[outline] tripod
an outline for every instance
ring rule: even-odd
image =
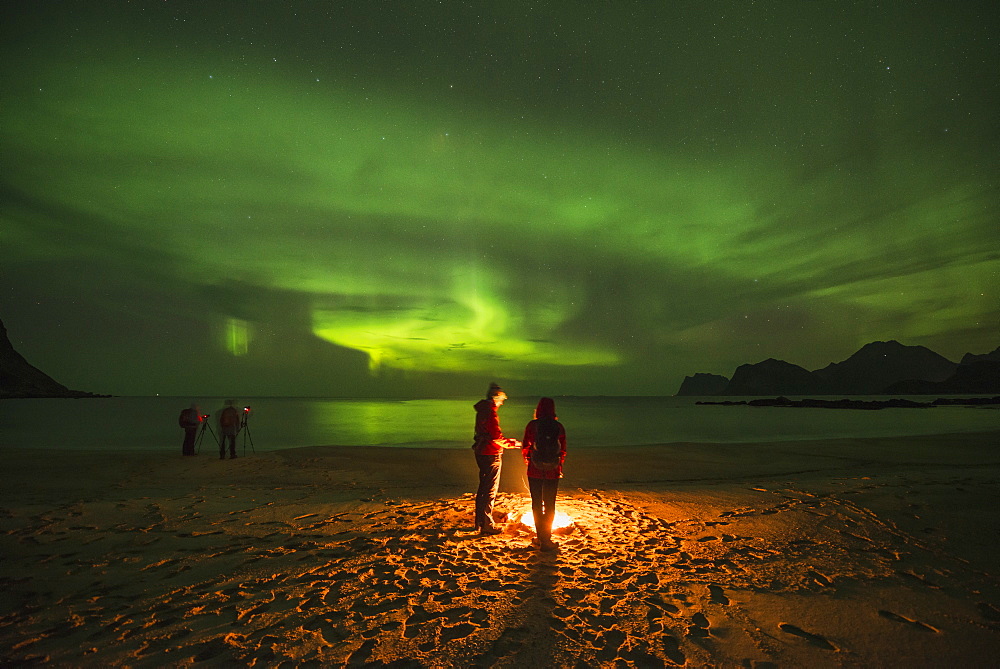
[[[248,424],[249,412],[249,408],[246,408],[242,419],[241,430],[244,436],[243,441],[243,454],[246,455],[246,448],[247,440],[249,439],[252,451],[255,455],[255,449],[252,436],[250,432],[250,428]]]
[[[211,427],[208,419],[210,415],[204,415],[201,417],[202,421],[202,427],[199,433],[196,443],[196,452],[200,454],[200,445],[207,429],[213,434],[213,439],[217,444],[219,440],[214,431]]]

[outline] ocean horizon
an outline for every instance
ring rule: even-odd
[[[697,405],[698,401],[739,400],[746,398],[654,396],[555,396],[558,413],[567,430],[569,448],[600,448],[671,443],[740,443],[883,437],[994,431],[1000,429],[1000,406],[942,406],[930,408],[892,408],[869,410]],[[389,398],[232,397],[239,407],[250,407],[247,417],[248,430],[238,437],[238,445],[248,452],[314,446],[378,446],[412,448],[468,448],[472,442],[475,398],[415,399]],[[181,410],[196,402],[203,413],[213,416],[227,398],[154,396],[69,399],[6,399],[0,402],[0,448],[179,451],[183,433],[176,420]],[[537,397],[513,397],[498,411],[505,436],[521,439],[525,424],[531,419]],[[214,452],[215,421],[211,419],[199,446]],[[921,395],[907,398],[926,403],[935,398]],[[851,399],[887,399],[878,395]]]

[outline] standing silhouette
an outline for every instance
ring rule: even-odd
[[[489,389],[486,398],[475,404],[476,417],[473,448],[479,470],[479,483],[476,496],[475,517],[475,524],[481,535],[499,534],[503,530],[495,524],[492,513],[499,484],[504,449],[518,447],[520,443],[513,439],[505,439],[499,423],[497,410],[507,400],[507,395],[499,385],[492,383]]]
[[[539,548],[544,551],[557,550],[557,545],[551,538],[559,480],[562,476],[562,467],[566,454],[566,436],[565,429],[556,416],[554,400],[543,396],[536,406],[533,420],[526,425],[522,448],[522,454],[526,464],[533,516]]]

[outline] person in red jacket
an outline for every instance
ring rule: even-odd
[[[562,476],[562,467],[566,454],[566,435],[564,427],[557,419],[553,398],[542,397],[536,407],[533,420],[527,424],[522,445],[522,454],[526,464],[533,516],[539,548],[544,551],[556,550],[557,546],[551,538],[559,480]]]
[[[492,512],[499,484],[503,450],[520,446],[519,441],[504,438],[499,422],[497,410],[507,399],[507,395],[499,385],[492,383],[486,397],[474,405],[476,416],[473,448],[479,470],[479,483],[476,497],[475,516],[475,525],[482,535],[500,534],[503,530],[494,524]]]

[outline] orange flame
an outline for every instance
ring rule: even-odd
[[[571,527],[575,522],[571,516],[557,509],[554,516],[552,528],[552,532]],[[514,515],[515,521],[519,523],[533,532],[535,530],[533,517],[531,508],[529,506],[522,509]]]

